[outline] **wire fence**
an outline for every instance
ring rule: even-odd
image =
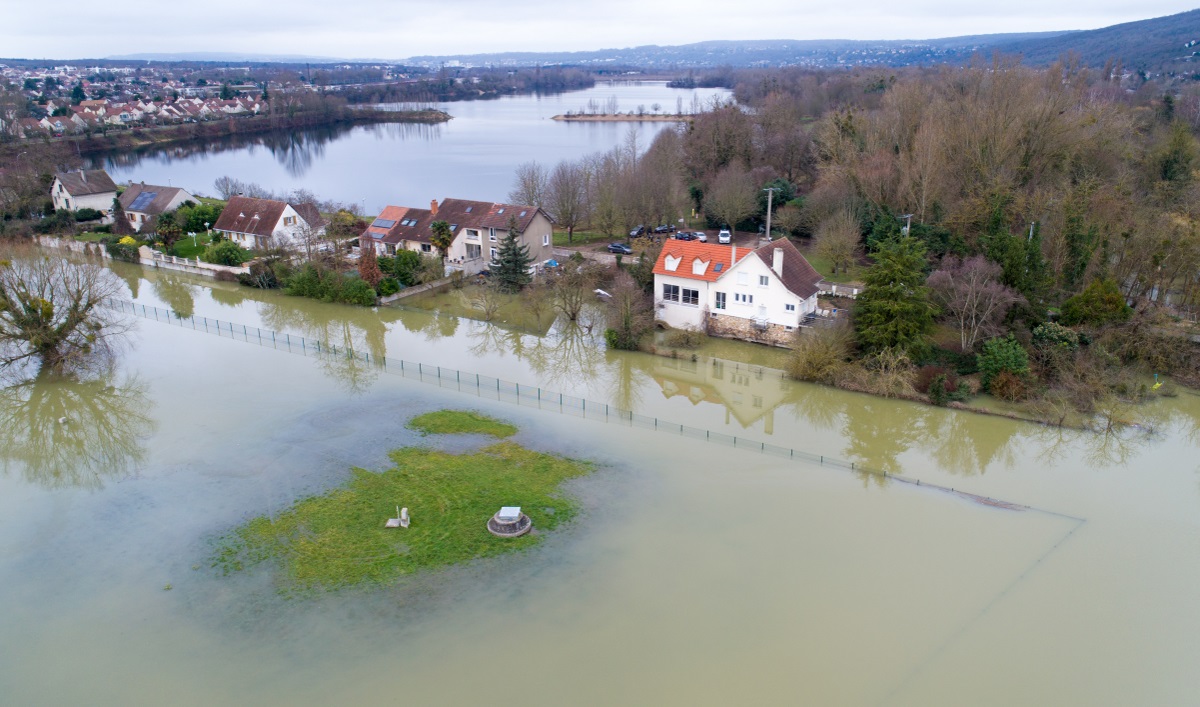
[[[384,372],[411,380],[489,399],[552,411],[584,419],[645,429],[756,452],[778,458],[800,461],[852,472],[867,477],[877,477],[948,492],[986,505],[1013,510],[1036,510],[1081,521],[1072,516],[973,494],[830,456],[668,421],[611,405],[526,384],[520,384],[474,372],[467,372],[438,365],[377,356],[306,337],[198,316],[181,317],[171,310],[124,300],[110,300],[108,304],[113,309],[156,321],[309,357],[357,359]]]

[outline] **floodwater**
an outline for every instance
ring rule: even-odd
[[[926,486],[785,459],[667,432],[596,421],[423,384],[342,358],[308,357],[142,317],[114,375],[99,384],[39,384],[4,390],[0,413],[0,691],[6,704],[466,704],[508,699],[527,704],[1107,705],[1195,703],[1200,645],[1200,522],[1200,398],[1188,392],[1141,409],[1154,433],[1105,438],[787,382],[774,372],[700,354],[696,361],[605,352],[596,335],[555,324],[544,337],[424,311],[351,309],[121,266],[138,302],[401,359],[494,376],[709,430],[850,460],[921,480]],[[287,600],[274,593],[268,569],[222,578],[207,563],[215,539],[244,520],[344,482],[352,465],[381,469],[388,449],[424,441],[403,427],[412,414],[449,407],[477,409],[516,422],[525,446],[599,461],[597,472],[570,485],[586,510],[532,551],[411,577],[382,589]],[[928,487],[932,483],[1029,507],[1010,511]],[[433,440],[456,449],[474,442]]]
[[[262,186],[278,194],[304,188],[324,199],[358,204],[366,213],[378,213],[387,203],[419,207],[446,197],[503,201],[511,189],[517,166],[535,160],[550,169],[561,160],[574,160],[621,145],[631,130],[636,134],[639,147],[644,150],[659,131],[673,127],[673,123],[562,122],[550,120],[554,115],[584,111],[590,100],[603,105],[614,99],[620,112],[660,107],[660,112],[696,112],[715,98],[723,100],[731,94],[725,89],[670,89],[662,82],[600,82],[590,89],[559,94],[510,96],[493,100],[444,103],[433,106],[454,116],[450,122],[436,125],[402,124],[324,128],[262,135],[240,136],[101,156],[93,160],[95,168],[104,167],[118,183],[133,181],[181,186],[198,195],[214,195],[213,181],[225,175]]]

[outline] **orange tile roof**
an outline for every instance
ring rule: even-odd
[[[680,241],[672,239],[666,242],[656,262],[653,273],[709,282],[714,282],[732,266],[734,247],[716,244],[702,243],[698,241]],[[698,275],[693,272],[693,262],[697,259],[710,262],[703,273]],[[668,255],[681,258],[678,267],[674,271],[666,269],[666,259]],[[742,248],[737,250],[737,261],[753,253],[752,249]]]

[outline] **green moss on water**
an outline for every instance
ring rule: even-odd
[[[516,433],[517,429],[514,425],[471,411],[442,410],[421,415],[414,418],[407,424],[409,428],[425,434],[484,434],[499,438],[507,438]]]
[[[576,515],[577,503],[561,494],[559,487],[565,480],[587,474],[592,467],[587,463],[530,450],[510,442],[502,442],[468,454],[454,454],[423,448],[404,448],[389,453],[394,466],[380,474],[356,468],[349,483],[324,495],[301,500],[275,518],[259,517],[242,526],[221,543],[213,564],[228,574],[268,561],[278,563],[283,591],[337,588],[365,584],[383,584],[422,569],[432,569],[522,549],[539,542],[536,533],[513,539],[498,539],[487,532],[486,521],[503,505],[520,505],[538,531],[549,531]],[[396,505],[408,507],[412,525],[406,529],[385,529],[385,520],[395,516]]]

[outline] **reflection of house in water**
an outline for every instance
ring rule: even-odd
[[[651,368],[651,374],[668,399],[683,395],[695,405],[705,402],[724,406],[726,412],[725,423],[729,423],[732,416],[745,429],[763,419],[763,431],[767,434],[774,434],[774,410],[785,401],[789,393],[788,382],[779,371],[715,358],[697,361],[678,359],[658,358]]]

